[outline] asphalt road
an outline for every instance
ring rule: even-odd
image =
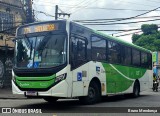
[[[141,93],[141,96],[137,98],[133,98],[126,96],[122,95],[118,96],[114,96],[105,98],[101,103],[99,103],[92,105],[82,105],[77,99],[71,100],[73,99],[68,99],[58,100],[58,102],[54,104],[51,104],[47,102],[42,99],[0,99],[0,107],[5,107],[10,108],[11,106],[13,113],[13,108],[16,109],[14,112],[18,111],[18,109],[28,110],[29,109],[41,109],[42,113],[43,114],[28,114],[22,113],[24,114],[19,114],[20,116],[25,115],[32,115],[45,116],[43,115],[50,116],[57,116],[61,115],[64,116],[68,115],[69,116],[74,115],[78,116],[85,115],[92,116],[92,115],[96,116],[107,115],[105,114],[114,116],[118,115],[122,116],[127,115],[125,116],[131,115],[135,116],[135,112],[141,115],[150,116],[155,115],[159,116],[160,115],[160,92],[154,92],[150,90],[150,91],[145,92]],[[144,112],[143,113],[138,110],[144,110]],[[9,115],[7,114],[0,114],[0,116],[3,115]],[[11,114],[17,116],[19,115],[17,114]],[[126,113],[129,111],[130,109],[130,113]],[[156,111],[159,112],[159,113],[156,113]]]

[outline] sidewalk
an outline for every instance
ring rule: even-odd
[[[23,96],[25,95],[18,95],[12,94],[12,90],[11,87],[3,87],[5,88],[0,88],[0,99],[25,99],[27,98]]]

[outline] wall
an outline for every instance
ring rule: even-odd
[[[14,42],[12,40],[15,34],[16,28],[14,28],[12,32],[9,32],[9,30],[6,34],[6,30],[4,33],[3,30],[5,29],[1,28],[0,32],[0,36],[3,36],[3,38],[4,39],[0,40],[0,85],[3,79],[4,81],[4,85],[6,86],[10,86],[11,88],[11,77],[12,63],[14,55]],[[7,26],[11,23],[8,23],[8,22],[11,22],[13,24],[12,27],[15,27],[21,24],[23,23],[21,22],[25,22],[26,19],[25,14],[23,10],[23,6],[20,2],[19,0],[0,0],[0,12],[1,14],[5,14],[9,16],[11,16],[12,15],[14,20],[10,20],[5,17],[5,15],[1,15],[0,18],[0,25],[1,27],[5,27],[9,28],[9,26]],[[8,21],[7,23],[4,23],[3,23],[5,20]],[[4,26],[1,26],[5,24],[8,24]],[[5,46],[7,45],[8,47]]]

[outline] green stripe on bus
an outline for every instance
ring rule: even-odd
[[[56,75],[51,75],[53,76],[45,77],[16,77],[16,82],[19,87],[24,88],[47,88],[53,84],[54,84]]]
[[[126,76],[132,79],[138,79],[142,77],[145,73],[147,70],[143,68],[138,68],[126,66],[117,65],[113,65],[114,67]]]
[[[122,92],[126,90],[131,86],[132,86],[133,83],[135,79],[138,79],[142,77],[146,71],[146,69],[143,69],[131,67],[118,65],[113,65],[105,63],[102,63],[103,66],[105,70],[106,74],[106,82],[107,86],[106,87],[107,93],[115,93]]]

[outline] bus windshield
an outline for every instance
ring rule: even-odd
[[[20,68],[46,68],[55,67],[63,64],[66,63],[66,35],[62,34],[47,34],[46,36],[26,37],[19,38],[16,40],[15,53],[15,67]]]

